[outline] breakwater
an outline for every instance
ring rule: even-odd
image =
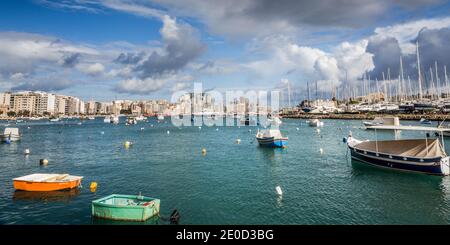
[[[314,114],[300,113],[298,114],[290,114],[280,115],[284,118],[312,119],[314,118],[323,119],[329,119],[352,120],[370,120],[376,117],[391,116],[397,116],[401,120],[420,120],[421,118],[425,118],[429,120],[436,121],[450,120],[450,114],[441,114],[443,113],[435,114],[384,114],[362,113],[342,113],[336,114],[332,113],[328,114]]]

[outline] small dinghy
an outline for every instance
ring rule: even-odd
[[[55,191],[59,190],[72,189],[80,186],[81,184],[82,176],[74,176],[67,174],[49,174],[38,173],[16,178],[13,179],[14,188],[17,190],[30,191]]]
[[[429,120],[424,118],[421,118],[419,122],[422,124],[428,124],[429,125],[433,123]]]
[[[115,220],[138,221],[144,221],[154,216],[159,214],[160,208],[160,200],[155,198],[147,197],[139,195],[125,195],[113,194],[102,198],[92,201],[92,216],[100,218]]]
[[[8,127],[4,129],[4,133],[0,135],[1,141],[4,142],[19,141],[20,139],[19,129],[17,128],[10,128]]]

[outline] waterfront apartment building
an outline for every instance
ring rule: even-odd
[[[30,92],[17,92],[19,93],[15,93],[11,94],[10,100],[10,104],[11,108],[15,113],[20,114],[24,113],[22,114],[30,115],[34,113],[36,108],[36,95]]]
[[[68,110],[67,101],[68,100],[67,96],[59,95],[56,96],[55,110],[55,114],[59,114],[62,115],[67,114]]]
[[[97,106],[96,102],[91,100],[92,101],[88,101],[85,105],[85,110],[86,114],[92,115],[96,113],[97,112],[96,108]]]
[[[0,93],[0,116],[6,116],[10,108],[10,98],[11,94],[10,92],[6,92],[4,93]]]
[[[35,96],[35,107],[33,113],[37,115],[43,115],[47,114],[52,116],[55,112],[56,95],[54,94],[47,93],[43,92],[34,92],[30,94]]]

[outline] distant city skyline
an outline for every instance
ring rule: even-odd
[[[263,1],[249,0],[241,1],[103,0],[94,1],[90,0],[59,1],[53,0],[0,1],[0,91],[36,90],[76,96],[83,100],[110,101],[117,99],[170,99],[172,93],[179,90],[192,90],[193,82],[202,82],[205,90],[212,89],[221,91],[239,89],[268,90],[279,89],[284,91],[290,86],[293,104],[305,99],[306,83],[318,81],[318,88],[329,96],[345,81],[361,86],[363,76],[380,79],[388,69],[395,79],[399,75],[399,58],[403,56],[403,71],[414,81],[417,77],[415,57],[415,40],[421,43],[421,59],[425,77],[429,74],[428,69],[437,63],[439,76],[444,77],[443,70],[444,66],[450,67],[450,2],[437,0],[395,1],[288,1]],[[284,95],[282,102],[287,102]]]

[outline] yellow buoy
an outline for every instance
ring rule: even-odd
[[[126,141],[124,144],[125,147],[127,148],[131,146],[133,144],[129,141]]]
[[[240,144],[241,142],[240,138],[239,140],[238,138],[236,141],[236,144]]]
[[[40,165],[44,166],[48,165],[48,162],[50,162],[46,159],[40,159]]]
[[[322,153],[323,155],[323,148],[321,148],[319,150],[321,155]]]
[[[202,155],[206,155],[206,149],[204,147],[202,150]]]
[[[90,187],[91,192],[95,192],[97,187],[97,182],[91,182]]]

